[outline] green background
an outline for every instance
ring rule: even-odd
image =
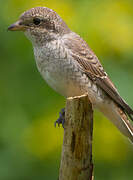
[[[54,122],[58,117],[58,113],[61,108],[65,106],[65,99],[50,88],[44,81],[38,72],[35,63],[33,55],[32,45],[25,37],[23,33],[19,32],[7,32],[7,27],[18,19],[19,15],[24,11],[32,7],[39,6],[46,6],[53,9],[64,19],[71,29],[81,35],[87,42],[97,55],[112,80],[118,89],[122,97],[133,107],[133,1],[127,0],[52,0],[0,0],[0,180],[53,180],[58,179],[58,174],[63,134],[62,128],[54,128]],[[101,113],[95,111],[94,120],[93,155],[94,165],[95,180],[133,180],[133,145],[124,137],[118,131]]]

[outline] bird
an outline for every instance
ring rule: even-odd
[[[97,109],[103,113],[118,129],[121,133],[125,136],[133,143],[133,128],[132,124],[129,119],[133,120],[133,110],[125,101],[120,95],[117,89],[110,79],[108,75],[105,71],[98,58],[88,45],[77,33],[73,32],[59,15],[53,10],[49,8],[45,7],[34,7],[24,12],[15,23],[9,26],[7,30],[14,31],[22,31],[31,42],[33,47],[36,64],[39,71],[45,81],[56,91],[66,98],[70,97],[79,96],[87,93],[90,101],[91,101],[93,109]]]

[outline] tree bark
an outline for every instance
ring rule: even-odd
[[[64,135],[62,153],[61,158],[61,162],[59,176],[59,180],[92,180],[93,178],[93,172],[92,151],[92,144],[93,124],[93,113],[92,106],[89,100],[87,95],[82,95],[84,96],[80,96],[67,99],[66,107],[65,112],[65,116]]]

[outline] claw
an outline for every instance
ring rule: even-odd
[[[63,128],[64,128],[65,120],[65,108],[63,108],[59,113],[59,117],[55,122],[54,124],[55,128],[57,123],[59,128],[61,123]]]

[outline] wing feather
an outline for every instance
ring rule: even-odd
[[[67,47],[71,52],[71,56],[78,62],[82,69],[87,75],[91,80],[92,80],[115,102],[127,113],[132,120],[133,120],[133,111],[126,102],[122,99],[113,83],[112,82],[109,78],[107,74],[104,70],[100,62],[97,57],[94,53],[88,46],[86,42],[79,36],[76,34],[74,32],[71,38],[70,37],[65,39],[65,44]]]

